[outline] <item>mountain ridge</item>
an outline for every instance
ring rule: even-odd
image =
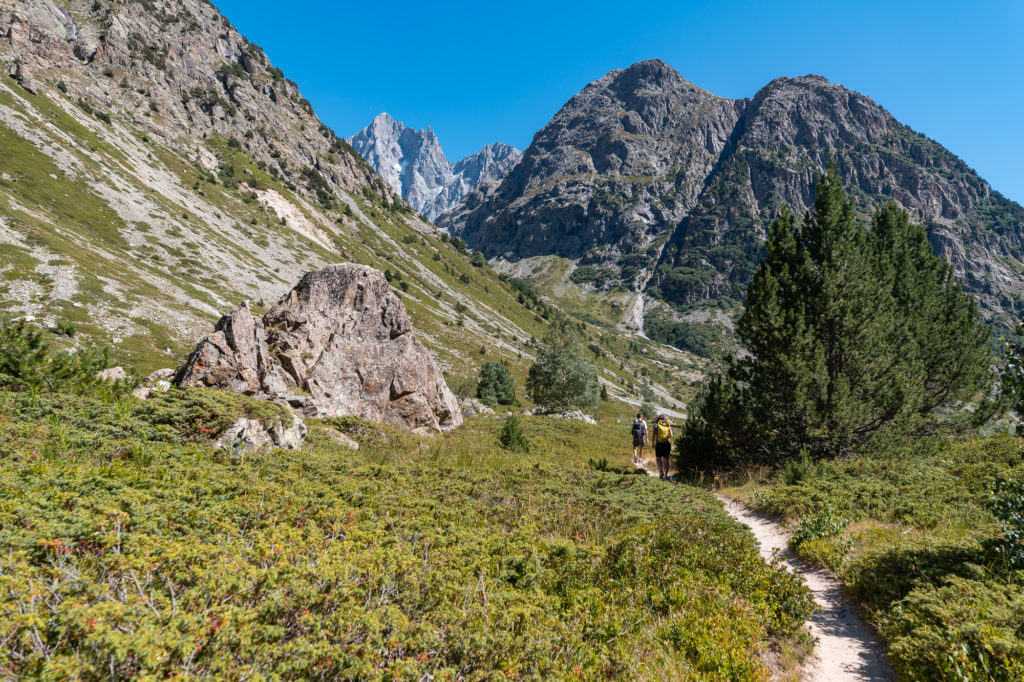
[[[776,78],[748,99],[727,99],[698,88],[661,60],[649,60],[606,73],[568,100],[534,138],[519,164],[495,186],[483,186],[436,222],[491,257],[510,261],[551,254],[610,273],[597,288],[642,291],[676,311],[721,300],[739,301],[759,257],[765,228],[784,202],[801,215],[812,202],[815,183],[829,162],[836,162],[860,213],[867,215],[873,207],[892,199],[928,228],[932,244],[952,262],[958,276],[989,317],[1007,315],[1024,307],[1023,208],[999,194],[954,154],[901,123],[869,97],[815,75]]]

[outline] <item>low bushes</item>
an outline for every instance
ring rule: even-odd
[[[231,394],[189,390],[141,403],[129,398],[113,403],[90,397],[0,394],[0,656],[4,676],[84,679],[191,676],[232,679],[253,676],[287,679],[658,679],[761,680],[768,676],[760,654],[786,637],[799,639],[811,605],[807,591],[790,574],[761,562],[751,537],[699,489],[661,485],[646,477],[593,471],[584,464],[592,445],[612,440],[611,430],[543,418],[523,420],[534,452],[513,458],[496,447],[497,420],[477,420],[453,433],[427,440],[349,418],[312,424],[304,451],[269,450],[238,461],[207,443],[238,415],[277,407]],[[327,425],[360,441],[357,453],[335,445]]]

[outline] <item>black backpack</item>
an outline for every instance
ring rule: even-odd
[[[644,423],[640,420],[635,420],[632,425],[632,435],[637,438],[642,438],[644,435]]]

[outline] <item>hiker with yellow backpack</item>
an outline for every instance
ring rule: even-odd
[[[651,435],[652,442],[654,446],[657,465],[660,479],[665,480],[669,479],[669,467],[671,448],[671,440],[673,436],[673,431],[672,426],[665,415],[662,414],[657,416]]]

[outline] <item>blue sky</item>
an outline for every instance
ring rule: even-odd
[[[350,136],[383,110],[412,127],[433,126],[448,157],[454,161],[497,139],[523,149],[564,102],[590,81],[642,59],[661,58],[695,84],[727,98],[751,97],[774,77],[816,73],[868,95],[902,121],[948,147],[1004,194],[1024,204],[1024,4],[1021,0],[934,1],[702,2],[619,1],[549,2],[408,2],[404,0],[326,3],[307,0],[213,0],[241,32],[265,49],[273,62],[298,84],[321,118],[340,135]]]

